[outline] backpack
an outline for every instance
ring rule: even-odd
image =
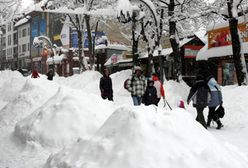
[[[129,78],[125,80],[124,83],[124,87],[127,91],[128,89],[128,81],[131,79]],[[132,88],[134,77],[132,75],[130,87]]]

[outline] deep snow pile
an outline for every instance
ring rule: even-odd
[[[130,76],[132,70],[126,70],[111,75],[113,83],[114,97],[114,102],[100,99],[99,82],[101,76],[100,72],[89,71],[79,75],[75,75],[67,78],[55,76],[54,81],[47,81],[45,74],[36,79],[21,76],[19,72],[7,71],[0,72],[0,167],[19,168],[39,168],[43,166],[51,153],[59,153],[56,155],[52,155],[47,162],[47,167],[54,165],[61,167],[67,163],[75,166],[84,163],[88,166],[96,167],[100,164],[118,167],[125,166],[147,167],[146,165],[152,164],[156,166],[163,167],[164,162],[172,164],[178,159],[178,163],[174,166],[183,167],[190,162],[186,160],[192,160],[191,167],[202,167],[216,163],[215,167],[226,168],[227,160],[231,160],[235,164],[238,160],[242,166],[244,159],[241,153],[244,152],[248,158],[247,132],[248,128],[247,108],[248,91],[247,86],[241,87],[233,86],[223,87],[224,103],[226,115],[222,120],[225,127],[221,130],[216,130],[213,126],[206,132],[194,119],[196,111],[193,107],[186,105],[187,112],[182,110],[165,111],[169,108],[163,108],[163,100],[159,105],[160,110],[155,113],[154,108],[147,107],[133,108],[130,93],[123,88],[124,80]],[[164,86],[167,100],[174,109],[180,99],[186,100],[190,88],[184,83],[179,83],[172,81],[166,81]],[[60,152],[62,147],[76,142],[79,137],[79,142],[64,151]],[[120,108],[108,119],[113,111],[124,104],[124,108]],[[211,135],[221,140],[221,144],[214,139]],[[168,151],[171,153],[161,153],[161,151]],[[197,159],[203,163],[199,166]],[[100,162],[94,162],[96,157]],[[203,146],[195,149],[199,144]],[[231,164],[235,168],[240,166]],[[121,162],[117,163],[119,157]],[[198,142],[197,138],[203,141]],[[132,118],[134,113],[136,118]],[[225,154],[230,151],[230,155]],[[141,163],[142,158],[144,163]]]
[[[34,112],[23,120],[17,123],[15,130],[15,135],[20,138],[22,142],[32,141],[37,142],[43,146],[48,146],[53,147],[62,146],[62,147],[74,142],[79,138],[87,139],[98,129],[109,116],[113,111],[111,110],[113,103],[108,101],[104,101],[97,96],[93,95],[89,95],[77,90],[71,89],[62,86],[58,88],[57,93],[39,108]]]
[[[8,70],[4,71],[0,71],[0,101],[9,101],[16,97],[16,96],[22,87],[25,82],[25,80],[22,75],[17,71],[13,71]],[[18,86],[17,84],[18,82]],[[1,109],[1,105],[0,107]]]
[[[21,77],[19,80],[15,81],[12,82],[10,86],[11,86],[12,84],[14,89],[9,88],[3,89],[5,93],[1,92],[2,94],[7,96],[12,94],[13,98],[9,100],[5,107],[0,110],[0,127],[2,127],[2,125],[11,125],[15,124],[35,110],[37,107],[41,106],[55,93],[56,89],[59,86],[54,83],[48,82],[45,86],[43,82],[47,80],[39,79],[33,79]],[[11,73],[13,74],[9,74],[9,78],[12,78],[16,76],[15,72]],[[9,82],[7,80],[5,83]],[[14,91],[15,93],[12,92]]]
[[[243,168],[247,166],[248,162],[247,158],[238,151],[223,145],[198,123],[192,117],[189,113],[182,109],[176,109],[172,111],[164,111],[153,106],[146,107],[142,106],[140,107],[122,107],[116,110],[93,137],[87,141],[79,141],[71,147],[62,151],[55,155],[51,155],[45,166],[47,168],[68,168],[72,167],[77,168],[135,168],[156,168],[160,167],[181,168],[207,168],[211,167],[228,168]]]

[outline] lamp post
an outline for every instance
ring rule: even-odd
[[[2,46],[3,42],[2,44],[3,37],[2,39],[3,33],[1,29],[1,26],[0,28],[0,70],[2,70],[2,64],[3,58],[2,60],[3,56],[2,52],[3,48],[3,44]]]
[[[47,43],[50,47],[53,53],[52,56],[50,55],[52,57],[53,63],[53,73],[55,73],[55,65],[54,56],[56,55],[56,51],[53,45],[52,44],[51,40],[47,37],[45,36],[37,36],[39,37],[35,37],[33,41],[34,48],[35,47],[37,48],[41,46],[44,47],[44,41],[47,42]]]

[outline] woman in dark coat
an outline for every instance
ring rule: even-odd
[[[210,100],[210,90],[207,84],[202,76],[197,76],[195,84],[192,87],[188,96],[187,101],[188,105],[191,100],[193,101],[193,105],[196,109],[197,111],[197,115],[196,120],[200,123],[206,128],[208,128],[207,127],[203,112],[205,107],[207,106]]]
[[[104,72],[103,77],[101,77],[100,82],[100,86],[101,96],[103,99],[107,99],[113,101],[113,94],[112,83],[112,79],[109,77],[110,73],[108,69],[105,69]]]

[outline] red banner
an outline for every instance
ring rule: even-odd
[[[185,49],[184,52],[185,50],[184,57],[185,58],[196,58],[196,56],[199,51],[203,46],[199,46],[189,45],[185,45],[184,48]]]

